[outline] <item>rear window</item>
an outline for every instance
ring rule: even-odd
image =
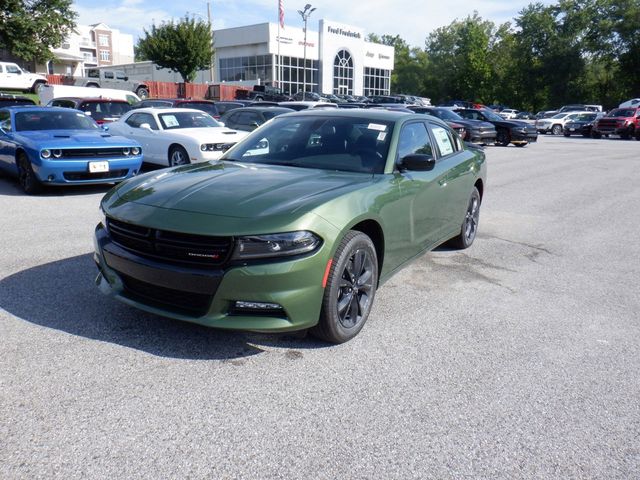
[[[103,102],[84,102],[79,106],[79,110],[89,114],[95,121],[111,120],[119,118],[125,113],[131,110],[131,106],[125,102],[119,102],[105,101]]]

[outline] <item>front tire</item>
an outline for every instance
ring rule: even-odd
[[[18,180],[24,192],[29,195],[33,195],[38,193],[42,190],[42,186],[34,172],[30,161],[24,153],[20,153],[17,158],[18,174]]]
[[[175,166],[186,165],[190,163],[190,160],[187,151],[181,145],[176,145],[171,147],[169,151],[169,166]]]
[[[143,87],[139,87],[136,91],[136,95],[142,100],[144,100],[148,98],[149,96],[149,92],[147,88]]]
[[[479,222],[479,218],[481,202],[481,198],[478,190],[475,186],[471,193],[467,209],[461,227],[459,235],[458,235],[449,241],[450,245],[459,249],[465,249],[470,247],[473,243],[475,239]]]
[[[511,141],[510,135],[507,131],[503,130],[499,130],[497,133],[496,139],[496,143],[502,146],[508,146]]]
[[[46,85],[46,82],[40,81],[36,81],[33,85],[31,89],[31,93],[38,94],[39,94],[43,86]]]
[[[375,248],[370,238],[362,232],[356,231],[349,231],[341,241],[335,253],[325,289],[319,323],[311,330],[312,334],[321,339],[333,343],[343,343],[355,337],[363,327],[372,308],[378,281],[378,262]]]
[[[563,133],[563,128],[561,125],[557,125],[557,124],[552,127],[552,134],[555,135],[559,135]]]

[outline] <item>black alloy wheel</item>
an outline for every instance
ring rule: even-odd
[[[190,160],[187,151],[183,147],[178,145],[173,145],[169,151],[169,166],[178,166],[190,164]]]
[[[466,212],[461,227],[459,234],[448,242],[455,248],[464,249],[470,247],[473,243],[477,234],[481,202],[480,194],[477,188],[473,187]]]
[[[29,195],[33,195],[38,193],[42,190],[42,186],[35,174],[31,165],[31,163],[25,153],[19,153],[17,158],[18,174],[18,179],[21,186],[25,193]]]
[[[370,238],[362,232],[354,231],[349,231],[342,240],[333,258],[324,294],[320,321],[311,331],[315,336],[332,343],[343,343],[355,337],[363,327],[372,308],[378,281],[378,261],[374,245]]]

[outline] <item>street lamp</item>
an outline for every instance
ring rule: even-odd
[[[301,16],[304,22],[304,49],[303,72],[303,100],[307,99],[306,98],[306,62],[307,32],[307,23],[308,19],[311,14],[317,8],[312,8],[311,4],[306,4],[303,10],[298,10],[298,12]]]

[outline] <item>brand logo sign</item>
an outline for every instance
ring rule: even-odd
[[[341,28],[336,28],[329,26],[327,26],[327,31],[332,34],[344,36],[352,38],[361,39],[362,37],[361,33],[349,30],[344,30]]]

